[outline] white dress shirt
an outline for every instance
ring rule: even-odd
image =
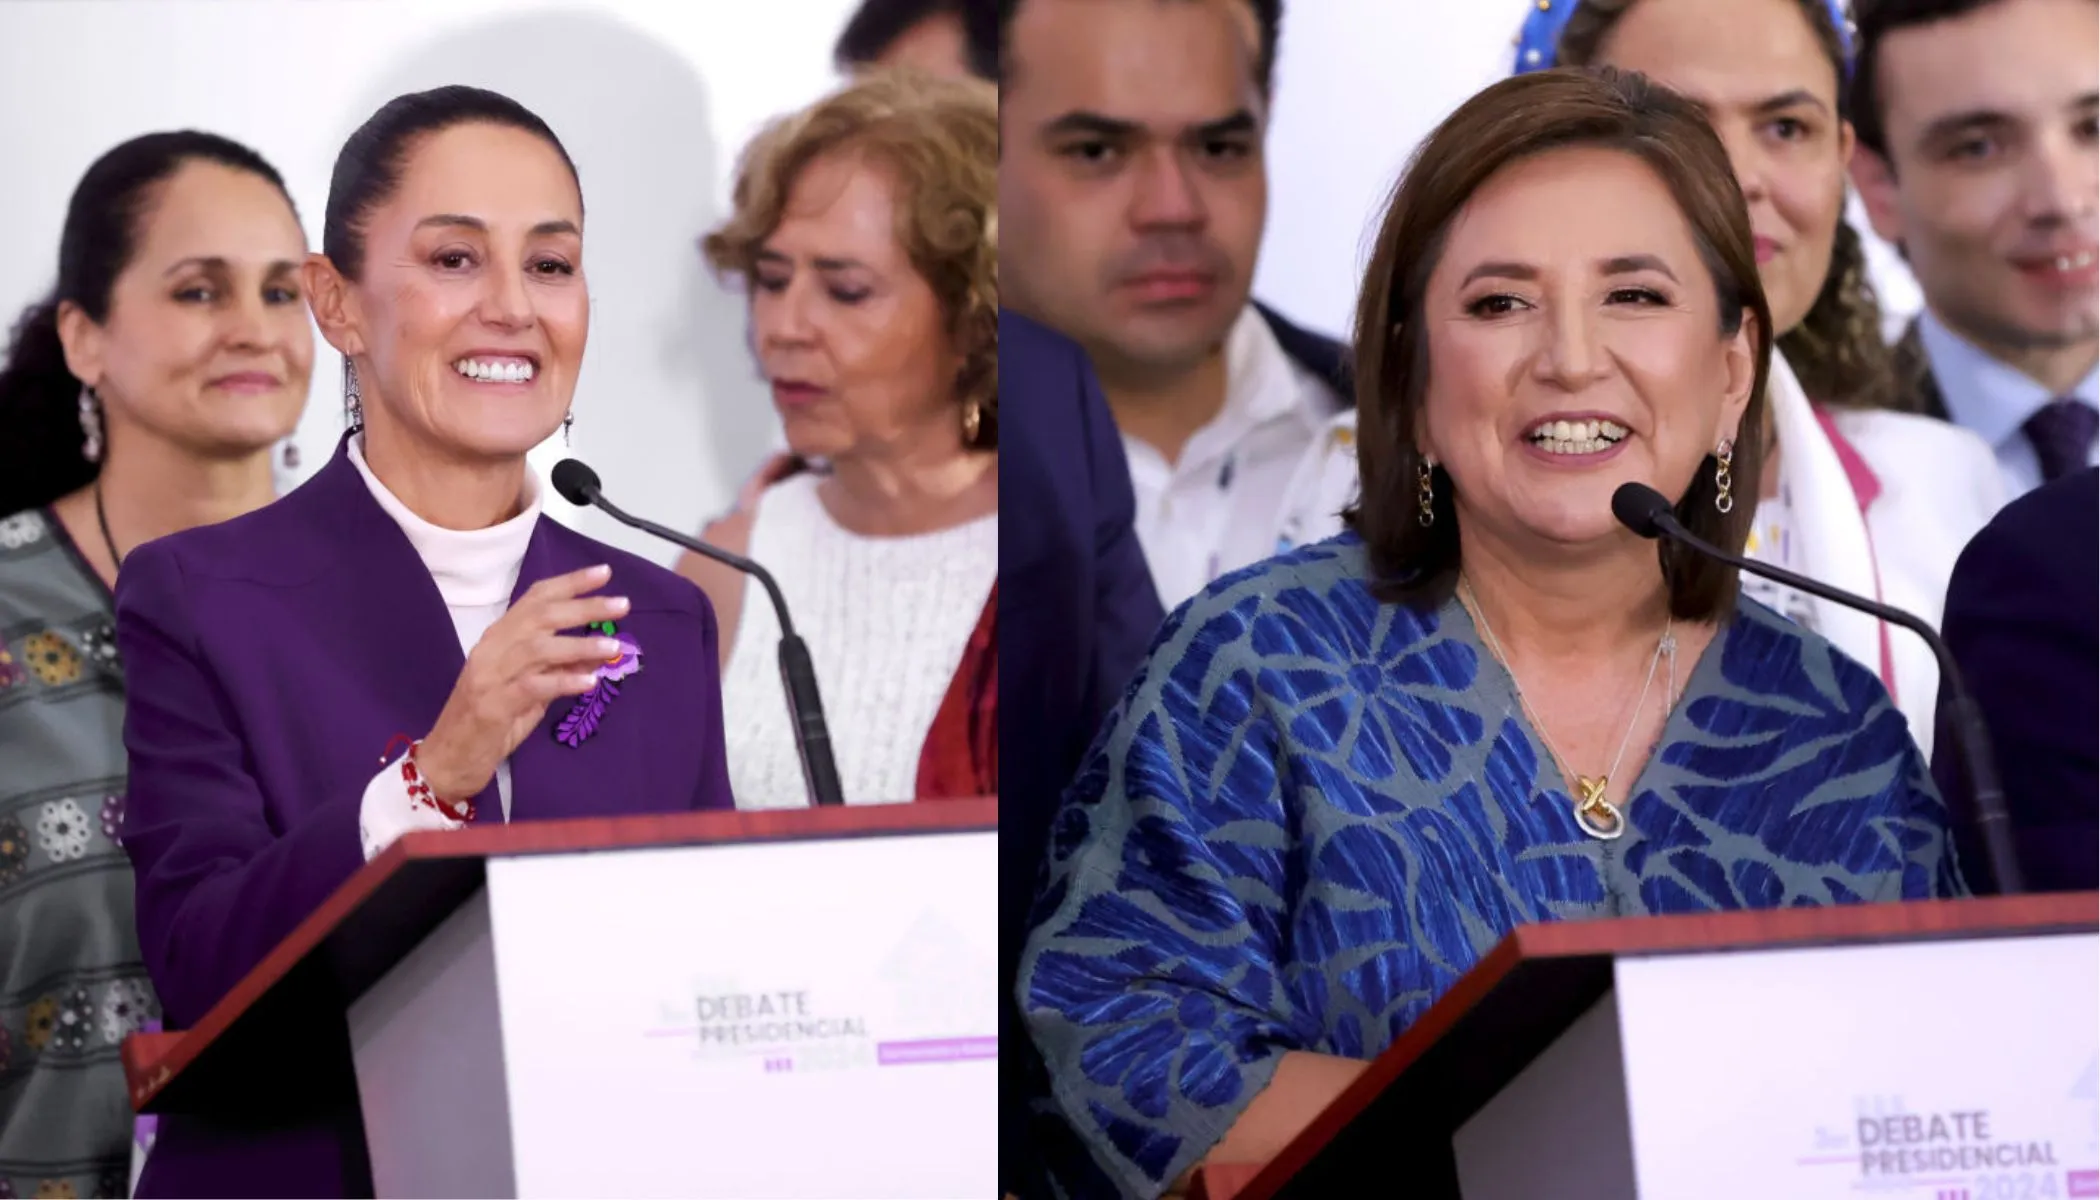
[[[1249,304],[1233,326],[1225,341],[1227,391],[1220,412],[1192,435],[1172,465],[1154,446],[1127,435],[1123,438],[1136,500],[1135,529],[1163,607],[1170,611],[1222,575],[1271,557],[1287,546],[1287,490],[1344,402],[1320,379],[1287,356],[1259,311]]]
[[[2062,397],[2053,394],[2032,378],[1999,360],[1947,328],[1928,308],[1918,316],[1919,339],[1952,422],[1979,435],[1990,447],[2003,474],[2005,497],[2009,501],[2042,484],[2040,459],[2022,426],[2044,406],[2059,398],[2068,398],[2100,410],[2100,365]],[[2088,453],[2087,465],[2100,464],[2100,440]]]

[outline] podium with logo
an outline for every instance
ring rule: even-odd
[[[997,1193],[996,834],[995,800],[539,822],[408,835],[358,871],[191,1031],[133,1037],[123,1050],[140,1112],[199,1112],[267,1122],[274,1099],[331,1086],[356,1088],[379,1196],[963,1197]]]
[[[1192,1194],[1211,1200],[1358,1195],[1372,1179],[1413,1200],[1659,1200],[1787,1197],[1791,1200],[1989,1200],[1990,1196],[2100,1198],[2100,896],[2088,893],[1545,924],[1517,929],[1451,988],[1271,1163],[1219,1164],[1198,1171]]]

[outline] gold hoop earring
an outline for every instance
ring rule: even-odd
[[[1717,491],[1715,506],[1717,511],[1724,515],[1732,511],[1733,506],[1731,473],[1734,439],[1724,437],[1716,452],[1715,480]]]
[[[963,412],[962,423],[963,439],[965,446],[974,446],[978,440],[982,421],[981,404],[973,399],[966,404]]]
[[[1435,522],[1434,501],[1434,459],[1424,458],[1418,462],[1418,523],[1425,528],[1431,527]]]

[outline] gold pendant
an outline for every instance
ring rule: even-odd
[[[1574,808],[1574,815],[1585,832],[1601,840],[1611,840],[1620,837],[1625,832],[1625,820],[1619,809],[1604,797],[1609,777],[1579,777],[1578,782],[1579,799]]]

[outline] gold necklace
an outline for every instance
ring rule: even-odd
[[[1662,659],[1667,655],[1670,665],[1666,696],[1675,694],[1675,663],[1674,618],[1668,618],[1611,768],[1603,776],[1589,777],[1570,769],[1568,761],[1552,740],[1544,721],[1528,702],[1509,657],[1499,642],[1469,581],[1462,576],[1459,582],[1464,591],[1466,602],[1490,648],[1510,676],[1517,700],[1545,743],[1564,779],[1572,775],[1576,779],[1578,795],[1573,810],[1578,825],[1588,834],[1601,840],[1613,840],[1623,835],[1627,824],[1622,810],[1605,797],[1610,778],[1617,773]]]

